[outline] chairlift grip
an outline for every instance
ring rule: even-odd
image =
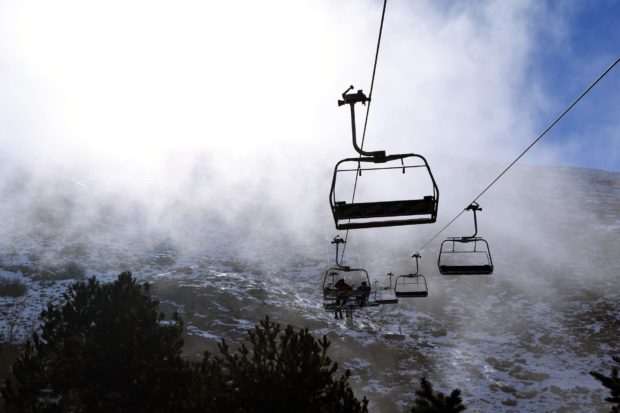
[[[332,244],[336,244],[345,243],[347,242],[338,235],[336,235],[331,242]]]
[[[475,209],[473,209],[474,223],[475,231],[473,235],[472,234],[472,238],[476,237],[478,229],[477,226],[477,218],[476,211],[477,213],[477,208]]]

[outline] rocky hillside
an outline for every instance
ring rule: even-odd
[[[358,396],[368,396],[372,411],[402,412],[411,406],[419,378],[427,374],[440,390],[460,387],[470,411],[538,412],[543,411],[606,411],[603,388],[587,373],[593,369],[605,371],[612,354],[617,354],[620,328],[620,261],[617,250],[620,237],[620,173],[557,167],[530,167],[513,174],[503,188],[482,201],[485,211],[480,217],[480,232],[490,243],[496,272],[489,276],[440,276],[435,264],[441,237],[471,233],[470,217],[441,235],[422,252],[422,270],[429,284],[429,296],[357,311],[352,319],[338,320],[324,310],[320,288],[324,272],[334,259],[328,240],[336,233],[323,204],[317,206],[317,223],[301,234],[290,230],[270,206],[254,200],[232,205],[234,216],[196,204],[191,197],[164,201],[154,193],[150,202],[108,186],[60,174],[42,177],[15,169],[4,175],[0,196],[0,219],[4,222],[0,242],[0,327],[4,340],[23,340],[37,325],[37,315],[46,302],[58,299],[68,284],[86,275],[109,279],[126,269],[151,284],[165,312],[179,311],[187,323],[185,355],[196,358],[205,348],[213,350],[221,337],[237,344],[266,313],[279,322],[307,327],[317,335],[327,335],[332,342],[331,357],[353,372],[352,383]],[[424,229],[366,230],[350,238],[348,259],[368,269],[372,279],[385,280],[386,271],[410,271],[409,254],[440,227],[428,226]],[[440,217],[445,223],[458,208],[445,203],[440,206]]]

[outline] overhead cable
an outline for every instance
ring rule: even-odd
[[[585,96],[620,62],[620,56],[615,59],[611,65],[588,86],[563,112],[531,143],[489,184],[469,203],[466,205],[470,205],[475,202],[480,198],[510,169],[537,143]],[[423,245],[418,251],[422,251],[426,247],[439,235],[461,216],[464,213],[465,209],[463,209],[446,225]]]
[[[384,22],[387,0],[384,0],[379,31],[376,50],[372,74],[371,81],[370,91],[368,96],[369,100],[368,100],[363,131],[361,144],[360,148],[363,150],[367,127],[371,102],[372,104],[372,95],[373,91],[377,65]],[[357,186],[360,168],[359,162],[355,179],[351,203],[353,203],[355,199],[355,195]],[[345,241],[341,255],[341,261],[342,263],[346,249],[346,242],[348,239],[349,230],[347,228],[345,236]]]

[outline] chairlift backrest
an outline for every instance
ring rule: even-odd
[[[363,269],[341,268],[331,268],[326,271],[323,283],[323,294],[325,299],[335,299],[344,294],[350,297],[367,298],[371,290],[369,277],[367,271]],[[339,284],[340,281],[344,284]]]

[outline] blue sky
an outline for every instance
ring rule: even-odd
[[[544,87],[544,91],[552,101],[549,105],[549,111],[537,114],[536,121],[541,130],[616,58],[620,55],[620,1],[595,1],[565,2],[547,2],[551,15],[556,14],[561,18],[561,28],[556,40],[542,25],[530,73]],[[563,147],[565,164],[616,171],[620,171],[620,71],[620,63],[541,142],[542,147]]]

